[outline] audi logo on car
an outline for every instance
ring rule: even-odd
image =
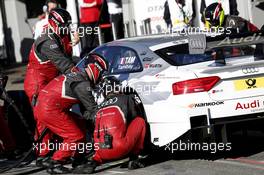
[[[190,47],[195,48],[203,49],[204,47],[204,46],[203,42],[199,41],[200,40],[190,39],[189,43],[190,45]]]
[[[246,68],[242,68],[242,72],[245,74],[250,74],[259,72],[259,68],[255,67],[244,67]]]

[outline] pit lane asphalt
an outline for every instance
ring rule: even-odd
[[[238,133],[233,141],[233,146],[231,151],[219,154],[214,154],[209,159],[208,154],[195,154],[198,152],[178,152],[172,156],[168,156],[162,152],[157,155],[155,155],[153,159],[150,159],[148,166],[144,168],[136,170],[129,170],[126,168],[120,168],[121,163],[128,161],[126,160],[112,163],[104,165],[100,167],[96,170],[96,175],[102,175],[127,174],[152,175],[156,174],[161,175],[221,175],[225,174],[230,175],[264,175],[264,134],[259,132],[249,132],[247,137],[243,136]],[[45,170],[39,172],[34,170],[33,162],[29,167],[23,168],[19,168],[13,169],[5,174],[24,174],[45,175],[47,174]]]
[[[108,175],[117,174],[125,174],[154,175],[155,174],[166,175],[221,175],[225,174],[230,175],[264,175],[264,134],[262,133],[251,132],[246,138],[243,136],[238,134],[235,138],[234,143],[232,147],[232,151],[222,154],[213,156],[213,160],[209,160],[203,155],[187,151],[183,152],[178,152],[174,155],[169,157],[165,154],[157,155],[156,156],[155,160],[151,160],[148,162],[150,165],[144,168],[136,170],[129,170],[120,168],[119,164],[111,166],[107,166],[100,169],[96,174],[101,175],[110,174]],[[20,67],[9,70],[9,82],[7,86],[7,90],[19,90],[23,89],[23,78],[24,74],[25,66]],[[33,170],[33,165],[28,168],[17,168],[10,171],[5,174],[20,174],[27,171]],[[43,175],[47,174],[45,170],[38,172],[31,172],[31,174],[39,175]]]

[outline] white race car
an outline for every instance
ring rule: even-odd
[[[150,125],[151,142],[158,146],[163,146],[170,143],[189,131],[199,128],[203,128],[203,132],[208,136],[213,134],[216,126],[220,127],[221,138],[226,142],[226,132],[225,128],[226,124],[252,120],[259,120],[263,119],[264,106],[264,61],[263,48],[264,38],[262,33],[251,34],[209,37],[202,35],[178,36],[150,36],[126,39],[116,41],[105,44],[91,51],[103,55],[109,61],[110,67],[109,74],[115,75],[126,84],[134,88],[140,97],[143,104],[148,124]]]

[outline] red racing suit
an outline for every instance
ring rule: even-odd
[[[84,120],[74,113],[69,111],[72,105],[80,103],[85,107],[86,111],[84,116],[90,117],[96,108],[96,104],[93,97],[92,92],[92,87],[90,82],[86,73],[77,72],[65,75],[61,75],[50,82],[45,88],[40,91],[39,95],[35,109],[37,117],[39,121],[43,126],[48,128],[51,133],[60,136],[63,140],[62,148],[55,152],[52,158],[54,160],[60,161],[64,161],[71,157],[77,151],[70,149],[71,145],[75,146],[80,143],[84,143],[85,139],[85,131]],[[48,149],[44,149],[43,152],[48,152]]]
[[[96,22],[99,20],[100,12],[100,8],[102,4],[102,0],[81,0],[79,1],[80,9],[80,23],[83,24],[91,23]]]
[[[72,52],[72,47],[70,47],[70,41],[69,36],[59,39],[56,35],[45,33],[38,38],[34,43],[31,49],[29,57],[29,62],[27,66],[27,69],[24,84],[24,88],[26,93],[31,103],[34,95],[37,96],[39,91],[49,83],[53,79],[61,73],[69,73],[74,66],[71,60]]]
[[[129,95],[121,94],[115,94],[105,99],[100,105],[98,111],[96,114],[95,127],[94,134],[95,154],[93,158],[96,162],[101,163],[105,161],[115,160],[120,159],[131,154],[138,155],[144,146],[144,142],[146,130],[146,126],[145,121],[137,111],[139,111],[137,108],[141,102],[138,96],[134,94]],[[105,141],[105,133],[112,135],[112,148],[108,149],[101,147]]]
[[[25,77],[24,86],[25,91],[29,99],[31,104],[35,101],[37,96],[41,89],[42,89],[52,80],[61,73],[66,73],[70,72],[74,65],[71,60],[72,52],[72,48],[70,45],[70,40],[69,36],[65,36],[64,38],[60,39],[55,35],[45,33],[40,36],[34,43],[31,49],[29,57],[29,63],[28,63]],[[40,135],[40,131],[44,129],[39,123],[36,115],[34,115],[36,123],[37,131],[35,135],[35,140]],[[46,135],[43,139],[45,140],[49,140],[50,136]],[[31,106],[34,107],[34,104]]]

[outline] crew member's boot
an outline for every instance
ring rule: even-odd
[[[52,174],[68,174],[72,173],[71,169],[67,168],[64,166],[66,163],[67,162],[63,162],[52,160],[51,160],[48,168],[47,169],[47,173]]]
[[[39,167],[48,168],[50,165],[51,157],[47,156],[48,157],[38,157],[36,161],[36,166]]]
[[[72,173],[77,174],[90,174],[94,173],[95,170],[98,165],[97,162],[92,160],[93,161],[88,161],[86,164],[80,165],[76,167],[73,169]]]
[[[128,165],[128,169],[131,170],[136,169],[143,168],[145,167],[145,163],[143,162],[143,158],[141,158],[138,156],[131,156],[129,159]]]

